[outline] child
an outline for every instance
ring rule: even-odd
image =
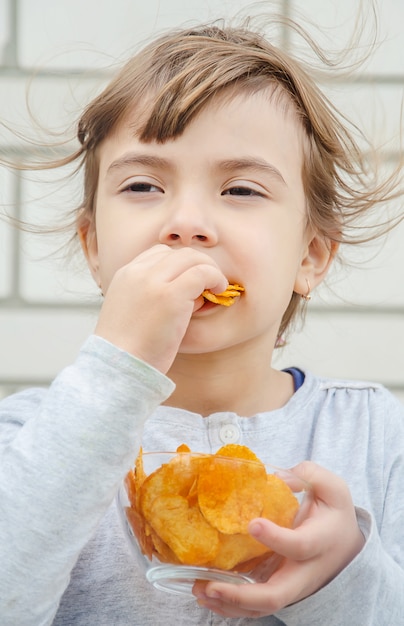
[[[84,199],[77,213],[77,230],[90,270],[105,297],[94,333],[84,344],[76,361],[58,375],[48,390],[31,389],[6,399],[0,404],[1,462],[1,536],[0,609],[3,626],[37,626],[245,624],[325,626],[355,624],[390,626],[404,623],[404,502],[401,488],[404,481],[404,418],[402,406],[378,384],[319,378],[304,370],[278,371],[271,366],[272,351],[324,277],[353,220],[395,193],[394,180],[372,185],[366,178],[360,154],[353,140],[300,64],[251,30],[209,27],[166,34],[134,57],[84,113],[77,128],[81,147],[69,160],[82,159],[85,173]],[[258,518],[249,525],[251,534],[283,557],[276,572],[266,582],[247,585],[196,583],[194,600],[157,591],[146,581],[130,553],[117,517],[114,498],[142,443],[145,450],[175,450],[183,441],[196,451],[211,452],[230,442],[248,445],[265,462],[290,468],[313,485],[314,497],[306,522],[290,531]],[[230,281],[246,288],[233,306],[227,308],[204,300],[202,291],[222,292]]]

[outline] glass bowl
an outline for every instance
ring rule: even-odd
[[[135,467],[128,474],[118,494],[118,507],[125,531],[133,553],[147,579],[155,588],[177,594],[190,594],[196,580],[217,580],[241,584],[266,581],[277,566],[279,557],[247,533],[248,522],[257,517],[265,517],[282,526],[293,528],[304,518],[303,502],[310,490],[309,485],[290,472],[262,463],[251,453],[255,460],[230,456],[250,449],[233,444],[214,454],[193,453],[181,445],[178,452],[140,452]]]

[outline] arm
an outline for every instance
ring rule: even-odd
[[[307,520],[294,530],[281,529],[262,519],[255,529],[255,537],[286,557],[279,568],[267,583],[236,587],[214,583],[204,586],[196,586],[195,593],[201,597],[201,603],[221,614],[253,616],[274,614],[288,626],[307,624],[314,626],[339,626],[343,624],[366,624],[370,626],[387,626],[404,623],[404,541],[402,484],[404,479],[404,418],[401,405],[384,393],[382,402],[373,416],[377,424],[376,436],[363,451],[375,462],[370,464],[376,474],[359,484],[371,494],[367,502],[381,503],[375,508],[383,510],[376,523],[373,515],[359,508],[355,509],[345,483],[331,473],[311,463],[296,468],[299,473],[313,484],[315,501]],[[351,541],[359,527],[364,538],[364,546],[351,552]],[[210,598],[217,591],[221,597]],[[382,460],[379,466],[375,458]]]
[[[69,582],[69,575],[80,552],[91,536],[135,458],[144,421],[173,391],[175,385],[164,376],[172,364],[194,311],[203,305],[201,294],[206,287],[223,292],[228,282],[215,262],[206,254],[190,248],[174,250],[164,245],[155,245],[115,272],[109,284],[95,331],[74,365],[65,369],[55,380],[38,409],[17,432],[10,433],[11,416],[3,415],[4,427],[8,442],[1,451],[0,498],[1,505],[0,532],[0,614],[10,625],[33,626],[50,624],[57,609],[60,598]]]
[[[365,624],[369,626],[387,626],[404,623],[404,568],[386,552],[374,523],[369,514],[361,510],[357,510],[357,523],[366,541],[361,551],[333,577],[332,572],[341,558],[346,559],[345,533],[347,529],[342,525],[344,521],[331,510],[322,530],[315,522],[313,517],[296,530],[281,529],[266,520],[252,523],[251,530],[256,538],[274,549],[278,554],[287,555],[277,570],[266,583],[236,586],[222,583],[197,583],[193,590],[200,604],[224,616],[257,618],[266,615],[276,615],[286,626],[299,626],[304,623],[313,626],[340,626],[344,624]],[[348,532],[346,542],[348,549],[350,542]],[[332,516],[338,525],[333,525]],[[398,531],[402,534],[402,523]]]
[[[341,573],[324,588],[296,605],[282,610],[277,614],[289,626],[299,623],[303,614],[303,623],[335,625],[346,624],[366,624],[370,626],[389,626],[393,624],[404,624],[404,600],[402,591],[404,587],[404,501],[402,495],[402,487],[404,479],[404,415],[403,408],[392,395],[383,390],[375,393],[376,399],[369,399],[370,423],[374,425],[373,432],[364,449],[368,462],[366,467],[367,485],[362,478],[355,486],[356,494],[361,489],[369,493],[366,506],[370,513],[357,506],[356,512],[358,523],[366,542],[360,553]],[[357,473],[353,466],[353,475]]]
[[[173,391],[173,383],[153,368],[125,353],[98,337],[90,337],[75,363],[61,372],[45,395],[39,406],[31,408],[32,415],[18,416],[18,395],[14,398],[15,410],[11,399],[6,399],[0,407],[0,429],[4,436],[4,444],[0,450],[0,611],[2,623],[35,626],[52,623],[60,598],[69,582],[70,573],[80,552],[89,539],[112,500],[120,483],[135,458],[143,424],[152,411]],[[24,413],[30,410],[26,403],[20,406]]]
[[[365,624],[369,626],[388,626],[404,623],[404,601],[402,592],[404,587],[404,570],[384,549],[373,520],[367,512],[359,509],[357,513],[358,522],[366,540],[364,548],[334,579],[311,595],[300,601],[294,602],[291,598],[295,590],[294,585],[293,571],[285,569],[285,577],[274,581],[274,586],[255,585],[250,588],[244,587],[240,589],[222,589],[225,599],[217,599],[202,603],[221,614],[244,615],[255,616],[274,613],[286,626],[299,626],[304,623],[313,626],[339,626],[347,624]],[[277,609],[277,603],[287,602],[286,597],[290,598],[290,606]],[[255,595],[251,596],[252,587],[255,587]]]
[[[8,442],[1,451],[0,498],[1,507],[0,530],[0,614],[8,624],[23,626],[41,626],[51,623],[78,555],[91,536],[135,458],[144,421],[173,391],[174,385],[164,375],[172,364],[194,311],[203,305],[202,291],[207,288],[223,291],[228,283],[215,262],[206,254],[190,248],[174,250],[164,245],[155,245],[118,270],[110,281],[95,331],[74,365],[65,369],[55,380],[37,410],[18,431],[10,432],[12,416],[3,415],[4,432]]]

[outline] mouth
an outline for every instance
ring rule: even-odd
[[[210,290],[205,290],[202,294],[203,298],[208,301],[212,303],[228,307],[234,304],[237,299],[241,296],[241,293],[245,291],[244,287],[238,284],[229,284],[225,291],[221,293],[217,294],[213,294]]]

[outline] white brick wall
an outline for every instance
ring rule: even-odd
[[[0,150],[16,154],[23,149],[18,133],[43,138],[47,135],[31,123],[26,104],[27,88],[29,104],[39,125],[59,133],[70,127],[84,104],[100,89],[118,61],[123,59],[144,40],[166,27],[194,23],[232,13],[250,3],[245,0],[150,0],[146,3],[136,0],[0,0],[0,118],[7,126],[0,126]],[[330,276],[329,286],[318,291],[310,304],[306,325],[277,358],[277,365],[300,364],[326,375],[371,379],[384,382],[404,401],[404,267],[404,223],[383,242],[348,254],[348,259],[362,263],[364,267],[339,269]],[[49,256],[53,249],[65,243],[62,236],[56,241],[53,236],[36,236],[13,230],[0,220],[0,395],[30,384],[47,384],[59,370],[73,359],[81,343],[94,326],[99,297],[83,265],[71,266],[63,255]],[[352,82],[325,83],[324,88],[335,103],[376,139],[385,140],[392,154],[400,148],[397,136],[404,85],[402,26],[404,22],[404,2],[400,0],[379,1],[381,44],[361,75]],[[53,173],[17,175],[0,168],[0,205],[9,213],[43,225],[77,204],[80,193],[80,180],[61,186]],[[278,9],[294,17],[301,11],[320,26],[317,34],[326,45],[340,45],[353,22],[354,9],[359,4],[350,0],[277,0]],[[9,132],[7,124],[17,132]]]

